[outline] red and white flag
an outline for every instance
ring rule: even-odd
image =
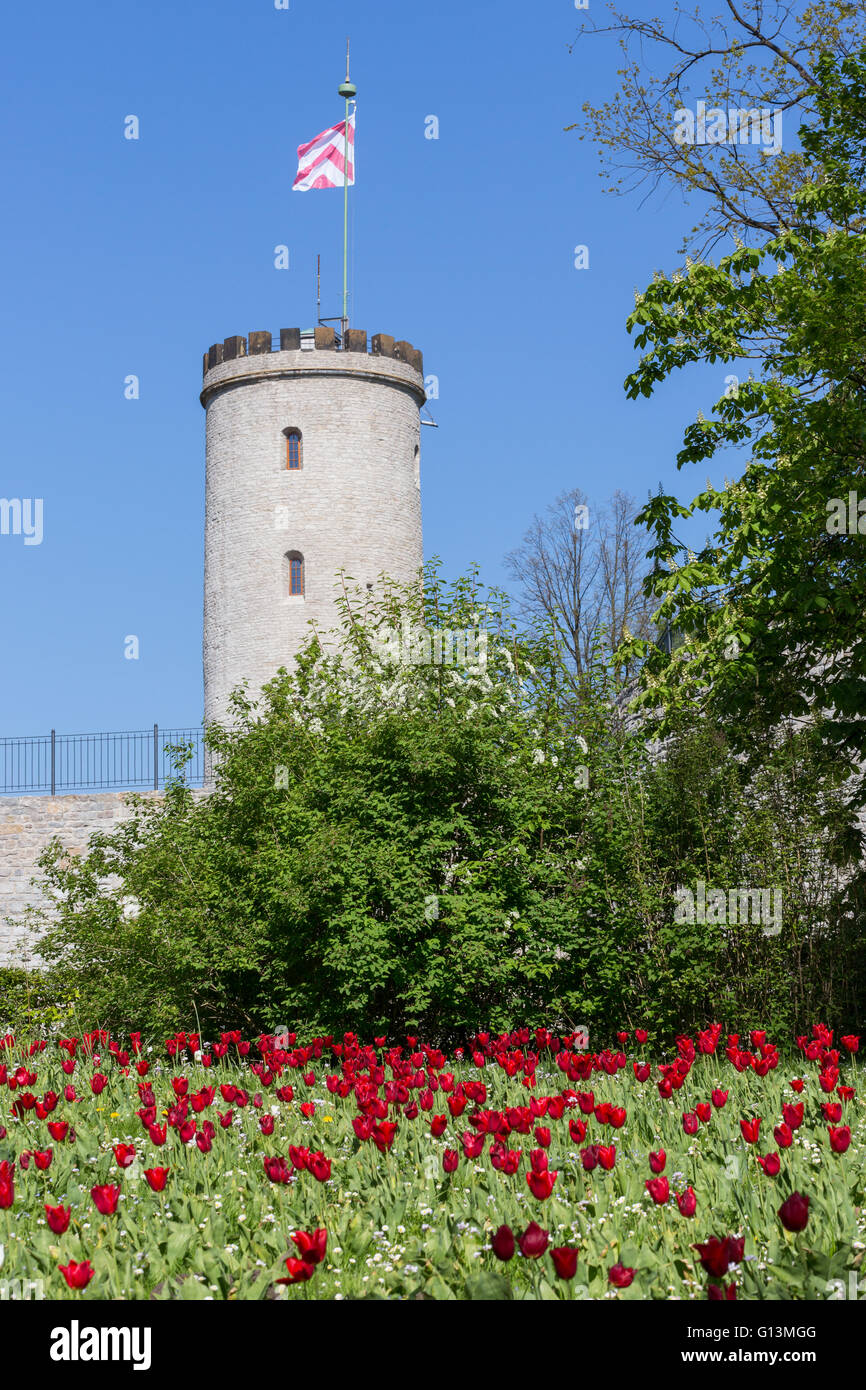
[[[313,189],[342,188],[345,180],[349,185],[354,185],[355,161],[354,151],[355,133],[355,112],[347,120],[321,133],[308,143],[298,147],[298,171],[292,191],[307,191]],[[346,153],[346,127],[348,123],[348,157]]]

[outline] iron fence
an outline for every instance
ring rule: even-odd
[[[208,772],[202,728],[164,730],[155,725],[149,730],[82,734],[58,734],[54,729],[47,734],[28,737],[0,738],[0,794],[54,794],[102,789],[164,789],[168,780],[179,775],[188,786],[203,786]],[[189,747],[193,755],[178,774],[173,750],[180,746]]]

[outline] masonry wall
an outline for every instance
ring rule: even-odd
[[[108,832],[130,816],[131,808],[124,802],[129,793],[102,792],[84,795],[0,797],[0,965],[26,966],[36,963],[34,945],[19,922],[6,920],[17,918],[27,905],[38,906],[45,901],[39,889],[30,886],[31,877],[39,875],[35,861],[53,836],[58,836],[71,853],[80,854],[85,850],[90,836],[97,832]]]

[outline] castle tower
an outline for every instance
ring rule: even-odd
[[[268,332],[255,332],[214,345],[205,355],[201,401],[206,410],[206,499],[204,632],[203,649],[206,722],[225,717],[229,692],[245,678],[254,694],[282,666],[287,666],[310,635],[309,619],[324,633],[336,626],[335,579],[341,568],[359,584],[373,587],[382,572],[404,583],[415,578],[423,562],[420,489],[420,408],[425,402],[422,356],[411,344],[381,334],[373,337],[368,352],[366,331],[349,329],[339,351],[333,329],[321,326],[310,332],[283,328],[277,344]]]

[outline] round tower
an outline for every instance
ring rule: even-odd
[[[383,573],[405,583],[415,578],[423,562],[420,489],[420,408],[425,402],[422,354],[410,344],[379,333],[367,347],[367,331],[348,329],[339,348],[334,330],[320,326],[311,332],[283,328],[276,342],[267,331],[227,339],[205,353],[202,403],[206,410],[206,495],[203,665],[206,722],[224,719],[231,690],[246,679],[253,694],[283,666],[288,666],[310,635],[310,619],[322,634],[336,627],[335,580],[341,569],[356,582],[371,589]]]

